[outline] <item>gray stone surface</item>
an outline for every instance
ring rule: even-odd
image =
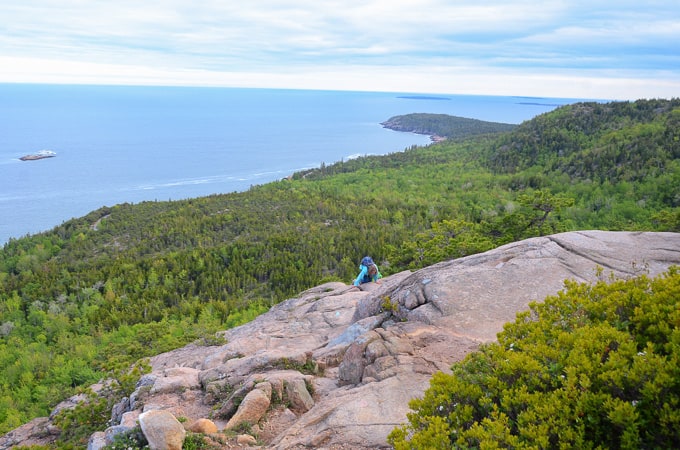
[[[265,448],[385,448],[387,434],[406,419],[409,400],[422,395],[433,373],[443,371],[485,342],[494,341],[498,332],[532,301],[539,301],[562,290],[567,279],[585,282],[658,274],[680,263],[680,234],[583,231],[530,239],[507,245],[482,254],[440,263],[418,271],[395,274],[364,290],[340,283],[326,283],[279,304],[250,323],[223,333],[226,345],[206,347],[192,345],[151,358],[152,371],[131,397],[130,409],[140,403],[146,408],[165,409],[192,421],[218,414],[214,424],[222,431],[229,420],[238,415],[243,403],[268,404],[266,414],[259,415],[251,425]],[[310,398],[294,405],[281,404],[284,397],[301,392],[303,385]]]

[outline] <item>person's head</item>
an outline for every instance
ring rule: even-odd
[[[367,267],[368,267],[375,263],[374,262],[370,256],[366,256],[361,260],[361,264]]]

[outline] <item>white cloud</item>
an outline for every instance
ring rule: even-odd
[[[680,79],[680,6],[667,0],[648,3],[621,1],[613,8],[610,1],[558,1],[554,2],[479,0],[475,2],[442,0],[399,1],[375,0],[318,1],[298,0],[256,0],[252,2],[163,0],[109,2],[101,0],[25,0],[19,4],[0,4],[0,59],[0,81],[22,81],[163,84],[253,85],[260,82],[261,87],[310,87],[332,89],[391,90],[411,92],[436,92],[591,97],[590,92],[611,92],[606,98],[629,98],[631,91],[643,96],[677,96]]]

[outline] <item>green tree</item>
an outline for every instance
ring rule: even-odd
[[[425,267],[444,260],[452,259],[486,251],[495,246],[491,238],[485,235],[483,225],[463,220],[445,220],[433,223],[431,229],[426,232],[416,234],[414,240],[409,240],[402,243],[401,248],[390,247],[389,259],[398,266],[406,266],[413,269]]]
[[[520,207],[509,214],[500,218],[496,223],[491,224],[491,228],[495,229],[498,236],[502,236],[500,241],[504,243],[511,242],[534,236],[544,235],[564,231],[566,230],[559,220],[550,220],[552,215],[557,214],[564,209],[574,205],[574,199],[561,194],[552,194],[549,190],[531,190],[520,193],[517,197],[517,201]]]

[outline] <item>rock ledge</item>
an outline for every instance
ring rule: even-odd
[[[340,283],[326,283],[279,304],[247,325],[223,332],[227,344],[213,347],[191,345],[151,358],[152,373],[143,376],[131,398],[122,400],[114,415],[112,431],[131,428],[150,411],[160,411],[185,420],[187,427],[202,421],[211,431],[239,430],[242,445],[260,444],[262,448],[284,449],[301,448],[354,449],[387,447],[386,437],[393,428],[406,420],[409,399],[422,395],[435,371],[449,372],[451,364],[478,348],[481,343],[493,341],[499,331],[532,301],[541,300],[562,290],[566,278],[586,283],[597,281],[600,275],[628,278],[642,275],[655,276],[680,262],[680,234],[583,231],[530,239],[507,245],[482,254],[440,263],[413,273],[403,272],[385,278],[380,285],[363,285],[362,290]],[[0,438],[0,449],[50,442],[50,419],[40,418]],[[90,441],[90,448],[101,448],[102,438],[99,434]],[[232,431],[234,446],[238,439]]]

